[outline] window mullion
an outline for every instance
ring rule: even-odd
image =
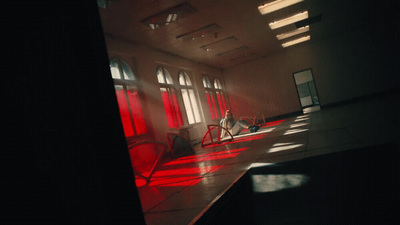
[[[194,120],[196,124],[196,119],[194,110],[192,101],[191,97],[190,92],[189,90],[191,89],[187,88],[187,93],[189,101],[190,108],[191,108],[192,115],[194,119]]]
[[[134,135],[137,135],[136,126],[134,120],[132,108],[129,96],[128,89],[126,85],[123,85],[124,93],[126,97],[126,100],[128,104],[127,103],[130,119],[131,117],[132,128],[133,126]]]

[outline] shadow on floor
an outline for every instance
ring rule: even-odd
[[[340,225],[349,224],[400,224],[400,165],[400,147],[394,144],[384,145],[319,156],[288,162],[253,168],[248,171],[221,199],[214,204],[196,224],[245,224],[298,225],[305,224],[309,225],[318,224]]]
[[[391,144],[331,154],[251,169],[249,173],[252,180],[254,203],[257,224],[289,224],[293,225],[306,224],[400,224],[400,188],[399,184],[400,176],[400,161],[399,146]]]

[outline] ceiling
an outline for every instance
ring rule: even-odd
[[[378,21],[374,16],[378,15],[382,16],[384,13],[371,3],[364,1],[359,5],[357,1],[339,0],[307,0],[269,14],[261,15],[257,6],[272,0],[160,0],[112,0],[107,8],[99,7],[102,24],[105,35],[109,37],[147,46],[163,52],[222,69],[270,55],[286,49],[295,48],[296,46],[283,48],[281,44],[287,40],[277,40],[277,35],[297,28],[295,24],[288,25],[279,29],[271,30],[267,23],[307,10],[310,18],[319,18],[320,20],[310,24],[310,31],[306,33],[310,35],[311,39],[308,43],[314,42],[362,27],[369,27],[373,21]],[[152,16],[183,3],[189,4],[194,10],[183,17],[167,25],[163,25],[156,29],[152,29],[143,22]],[[197,38],[195,40],[179,38],[183,35],[207,26],[205,36]]]

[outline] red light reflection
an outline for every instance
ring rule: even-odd
[[[173,177],[156,179],[149,184],[149,186],[162,186],[166,187],[179,186],[189,186],[194,185],[198,183],[202,180],[202,177],[200,176],[188,176],[184,177]]]
[[[214,147],[223,145],[232,144],[243,142],[255,140],[260,139],[266,135],[265,133],[263,134],[253,135],[249,136],[236,138],[233,140],[229,142],[223,142],[219,144],[212,144],[205,146],[205,148]]]
[[[173,160],[164,164],[162,169],[159,170],[154,173],[151,180],[148,184],[150,186],[161,186],[165,187],[178,186],[187,186],[194,185],[198,183],[202,180],[202,175],[211,172],[219,170],[222,166],[221,165],[207,166],[201,166],[197,163],[215,160],[220,159],[226,159],[233,158],[248,148],[239,148],[241,149],[227,150],[218,152],[214,152],[203,154],[183,157]],[[141,187],[146,185],[146,180],[141,177],[137,176],[135,178],[137,187]],[[190,166],[181,166],[176,169],[177,165],[187,164],[185,163],[195,163],[189,167]]]
[[[163,165],[174,165],[190,163],[208,161],[220,159],[226,159],[235,157],[247,148],[242,148],[240,149],[232,150],[228,151],[216,152],[205,154],[193,156],[184,157],[173,161],[171,161]]]
[[[279,120],[277,121],[269,122],[267,123],[263,126],[260,128],[275,126],[279,125],[284,121],[286,120]]]

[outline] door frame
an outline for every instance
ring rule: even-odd
[[[314,84],[317,96],[318,96],[319,103],[318,105],[321,106],[321,103],[319,94],[316,83],[313,72],[311,68],[306,68],[308,69],[305,69],[298,71],[292,73],[293,77],[293,80],[295,85],[298,98],[299,103],[302,110],[306,108],[312,107],[317,105],[315,105],[314,106],[314,102],[312,99],[313,105],[309,106],[303,107],[301,103],[299,92],[296,82],[295,74],[306,71],[310,70],[311,74]]]

